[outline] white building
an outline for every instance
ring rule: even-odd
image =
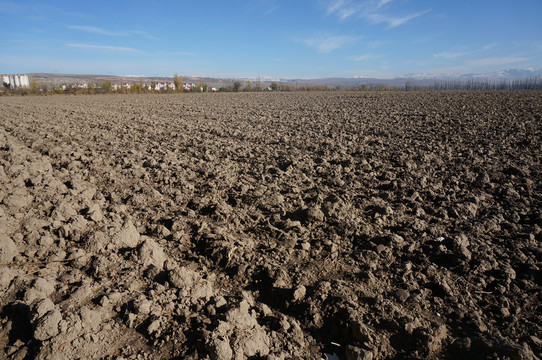
[[[4,87],[11,89],[25,88],[29,88],[30,84],[28,75],[19,75],[21,74],[10,75],[4,74],[6,75],[2,75],[2,80]]]

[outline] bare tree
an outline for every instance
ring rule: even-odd
[[[106,93],[110,93],[112,88],[112,85],[110,81],[107,80],[102,83],[102,87],[105,92]]]
[[[183,80],[182,76],[180,76],[176,73],[175,72],[173,79],[173,80],[175,87],[176,91],[180,92],[183,91]]]

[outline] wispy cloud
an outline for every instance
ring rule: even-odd
[[[332,1],[327,3],[327,7],[326,9],[327,15],[335,14],[342,20],[352,16],[361,11],[363,9],[359,5],[351,3],[350,1],[342,0]]]
[[[50,14],[60,15],[66,18],[89,18],[88,14],[66,10],[67,6],[58,7],[48,4],[45,2],[34,2],[12,1],[0,1],[0,14],[10,14],[23,17],[27,19],[51,19]]]
[[[390,40],[372,40],[374,41],[370,41],[365,44],[367,48],[372,49],[376,49],[384,47],[389,46],[394,42]]]
[[[499,66],[506,65],[523,62],[529,59],[522,57],[493,57],[489,58],[484,58],[467,61],[467,65],[476,67]]]
[[[351,43],[359,39],[359,37],[350,36],[334,35],[322,35],[324,36],[308,38],[301,41],[307,46],[314,48],[320,53],[328,53],[336,49]]]
[[[371,53],[357,56],[351,56],[347,58],[347,59],[359,62],[382,57],[383,56],[378,55],[370,54]]]
[[[175,52],[176,55],[187,56],[196,56],[197,54],[193,52],[185,51],[179,51]]]
[[[498,45],[496,43],[492,43],[487,45],[486,45],[482,47],[482,50],[489,50],[495,47],[496,46]]]
[[[375,13],[387,4],[392,2],[394,0],[366,0],[362,1],[344,0],[334,0],[332,1],[328,1],[324,3],[325,8],[328,15],[334,14],[334,15],[338,16],[340,20],[344,20],[350,17],[355,16],[360,16],[364,17]]]
[[[479,53],[484,52],[490,50],[496,46],[496,44],[491,43],[493,44],[489,44],[477,49],[467,51],[447,52],[448,51],[433,54],[433,58],[453,59],[462,57]]]
[[[23,5],[17,2],[9,1],[4,1],[0,2],[0,14],[14,14],[22,12],[27,10],[27,8]]]
[[[281,7],[277,5],[275,6],[274,6],[268,9],[263,13],[266,15],[268,15],[273,13],[279,9]]]
[[[394,10],[392,5],[395,0],[364,0],[360,1],[350,0],[334,0],[323,3],[327,15],[335,15],[342,21],[352,17],[365,19],[374,24],[384,23],[388,25],[389,28],[395,28],[427,13],[429,10],[401,15],[390,13]]]
[[[469,52],[442,52],[434,54],[433,53],[433,57],[438,58],[451,59],[461,57],[469,54]]]
[[[370,14],[366,17],[375,24],[382,23],[387,23],[390,28],[394,28],[398,26],[402,25],[410,21],[427,13],[428,10],[400,17],[387,15],[388,14],[382,14],[378,13]]]
[[[149,39],[157,39],[143,31],[137,30],[110,30],[103,28],[93,26],[81,25],[74,25],[72,26],[68,26],[69,29],[82,31],[84,32],[108,36],[123,37],[138,36],[143,37]]]
[[[119,52],[123,52],[142,53],[143,51],[133,48],[116,46],[100,45],[85,44],[79,43],[68,43],[70,44],[66,44],[66,46],[76,48],[92,49]]]

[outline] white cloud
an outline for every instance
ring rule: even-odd
[[[77,48],[92,49],[103,50],[119,52],[137,52],[141,53],[143,51],[133,48],[116,46],[98,45],[85,44],[77,43],[70,43],[65,46]]]
[[[527,58],[519,57],[494,57],[490,58],[485,58],[468,61],[466,65],[477,67],[495,66],[499,66],[517,63],[523,62],[527,60]]]
[[[433,57],[438,58],[442,58],[449,59],[461,57],[469,54],[469,52],[455,52],[457,53],[449,52],[440,52],[442,53],[437,53],[433,55]]]
[[[493,48],[497,45],[495,44],[489,44],[477,49],[467,51],[449,52],[447,52],[447,51],[434,54],[433,55],[434,58],[437,58],[452,59],[466,56],[491,50]]]
[[[496,46],[498,45],[494,43],[492,43],[487,45],[486,45],[482,47],[482,50],[489,50],[495,47]]]
[[[348,57],[349,60],[358,61],[362,61],[379,58],[382,56],[372,54],[368,53],[370,54],[366,54],[358,56],[354,56]]]
[[[342,20],[354,15],[359,12],[363,10],[359,4],[355,4],[348,0],[335,0],[327,3],[326,11],[328,15],[335,14]]]
[[[265,11],[264,14],[267,15],[271,14],[278,10],[281,7],[277,6],[273,6],[275,7],[272,7]]]
[[[86,26],[75,25],[67,27],[70,29],[77,30],[95,34],[110,36],[123,37],[136,36],[140,36],[149,39],[156,39],[156,38],[147,34],[146,32],[137,30],[118,30],[114,31],[98,27],[92,26]]]
[[[23,12],[28,11],[27,7],[17,2],[9,1],[2,1],[0,4],[0,13],[5,14],[17,14]]]
[[[263,12],[262,13],[265,15],[269,15],[275,12],[280,9],[281,6],[279,1],[277,0],[258,0],[254,2],[257,6],[258,4],[258,10]],[[247,2],[250,3],[252,2]]]
[[[379,23],[387,23],[390,28],[394,28],[398,26],[402,25],[408,22],[413,19],[423,15],[427,13],[428,10],[416,13],[401,17],[388,16],[388,15],[376,13],[368,15],[367,18],[374,23],[378,24]]]
[[[391,28],[397,27],[406,23],[413,19],[423,15],[430,10],[400,16],[396,15],[390,15],[391,4],[396,0],[365,0],[361,1],[351,0],[334,0],[323,3],[327,15],[335,15],[342,21],[351,17],[363,18],[375,24],[381,23],[385,23]]]
[[[302,40],[305,45],[316,49],[320,53],[328,53],[336,49],[353,42],[359,38],[351,36],[329,35],[313,38],[309,38]]]

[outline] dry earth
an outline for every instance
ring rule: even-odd
[[[110,359],[404,359],[468,358],[539,359],[542,351],[542,149],[542,93],[392,92],[324,92],[320,93],[273,93],[20,97],[0,97],[0,358],[17,359],[105,358]]]

